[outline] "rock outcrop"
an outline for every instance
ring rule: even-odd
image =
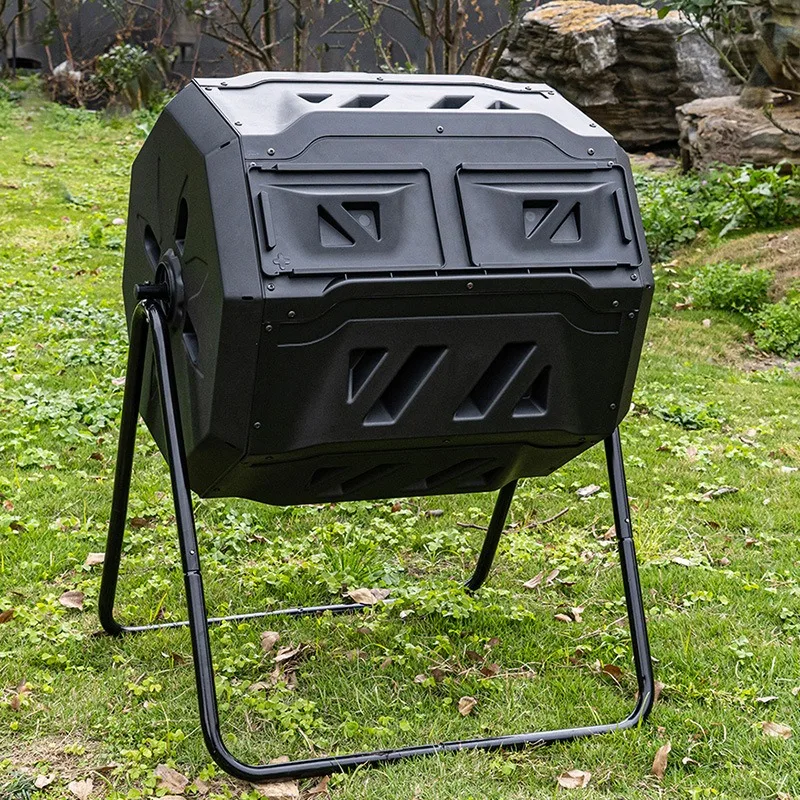
[[[633,5],[601,5],[583,0],[555,0],[524,15],[515,38],[501,58],[497,77],[516,81],[548,83],[613,134],[626,148],[645,149],[677,142],[679,133],[675,112],[676,107],[699,98],[732,94],[736,91],[713,50],[674,12],[659,20],[656,11]]]
[[[694,101],[678,108],[681,153],[684,168],[704,169],[715,163],[771,165],[784,161],[800,165],[800,108],[795,104],[775,107],[772,113],[779,128],[766,118],[761,108],[744,107],[736,95]]]

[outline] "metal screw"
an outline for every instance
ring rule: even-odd
[[[631,276],[631,280],[633,281],[637,281],[638,279],[638,274],[634,273]]]
[[[617,406],[615,403],[611,403],[610,405],[610,409],[612,410],[616,410]]]
[[[267,285],[268,291],[274,291],[274,284],[271,283]]]
[[[616,163],[612,160],[609,160],[607,163],[608,167],[613,167],[615,164]]]
[[[234,125],[235,124],[237,126],[241,126],[242,124],[242,122],[240,121],[235,121]]]
[[[252,168],[256,168],[258,166],[256,162],[250,162],[249,166],[252,170]]]
[[[526,85],[525,88],[526,91],[532,91],[533,87],[530,85]]]
[[[436,127],[438,128],[436,129],[438,133],[442,133],[444,129],[441,125]]]
[[[474,285],[473,282],[468,282],[466,286],[467,289],[469,290],[473,289]]]
[[[590,124],[589,122],[589,127],[594,128],[598,127],[597,126],[597,124],[593,122],[591,122]]]
[[[548,93],[549,95],[554,96],[556,92],[554,90],[550,90]]]
[[[267,154],[271,156],[275,154],[275,149],[273,148],[268,148],[267,153]]]
[[[587,151],[588,155],[594,155],[595,151],[594,148],[588,148]]]
[[[212,88],[214,87],[208,86],[204,88],[206,89],[204,90],[208,91],[212,91]]]
[[[265,327],[265,331],[269,333],[270,332],[273,330],[273,326],[270,324],[266,324]]]
[[[255,422],[253,426],[256,429],[260,429],[261,427],[261,423],[259,422]]]
[[[628,314],[628,318],[630,319],[634,319],[636,315],[635,312],[629,312]]]
[[[384,79],[384,77],[382,76],[377,76],[377,81],[383,81]]]
[[[619,306],[619,302],[618,300],[614,300],[612,303],[612,307],[616,308]]]
[[[296,316],[296,312],[294,311],[289,311],[288,314],[288,316],[290,319],[295,317]]]
[[[226,86],[228,85],[227,82],[223,81],[219,84],[222,86]]]

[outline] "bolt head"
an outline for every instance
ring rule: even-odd
[[[616,410],[617,406],[615,403],[611,403],[610,405],[610,409],[612,410]]]
[[[222,86],[226,86],[229,84],[225,81],[223,81],[219,84]]]
[[[438,133],[442,133],[444,129],[443,126],[439,125],[436,129]]]
[[[267,151],[267,154],[271,156],[275,154],[275,149],[270,147]]]
[[[265,327],[265,331],[269,333],[270,332],[273,330],[273,326],[270,324],[266,324]]]
[[[633,281],[637,281],[638,279],[638,274],[634,273],[632,275],[631,273],[630,279]]]
[[[253,426],[256,429],[260,429],[261,427],[261,423],[259,422],[255,422]]]
[[[242,124],[242,122],[240,121],[236,121],[233,123],[237,126],[241,126]]]
[[[587,154],[591,156],[592,154],[593,156],[595,152],[594,148],[588,148],[587,150]]]
[[[616,308],[619,306],[619,302],[618,300],[614,300],[612,303],[612,307]]]
[[[466,288],[469,290],[473,289],[474,285],[473,282],[469,282],[466,284]]]
[[[268,292],[269,291],[274,291],[274,284],[271,283],[267,285]]]
[[[288,316],[290,319],[295,318],[296,314],[296,312],[294,311],[289,311],[288,314]]]

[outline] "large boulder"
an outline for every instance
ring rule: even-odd
[[[800,165],[800,108],[796,103],[775,107],[772,114],[777,126],[765,117],[762,109],[743,106],[739,97],[730,96],[693,101],[678,108],[681,154],[684,168],[704,169],[715,163],[736,164],[751,163],[759,166],[776,164],[782,161]]]
[[[497,76],[508,80],[548,83],[613,134],[626,148],[643,149],[677,143],[679,131],[675,115],[675,107],[699,98],[733,94],[736,90],[714,51],[674,11],[661,20],[655,11],[635,5],[602,5],[584,0],[554,0],[525,15],[513,40],[501,58]]]

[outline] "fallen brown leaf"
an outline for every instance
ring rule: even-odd
[[[87,556],[83,566],[90,567],[103,564],[104,562],[105,552],[93,553],[90,552]]]
[[[359,588],[348,592],[347,596],[351,598],[354,602],[364,605],[373,605],[377,603],[378,599],[370,588]]]
[[[84,593],[78,590],[71,590],[63,593],[59,598],[59,602],[62,606],[82,611],[85,597]]]
[[[14,616],[15,612],[15,608],[10,608],[0,612],[0,624],[6,623],[10,621]]]
[[[277,652],[274,658],[276,664],[284,664],[295,659],[306,649],[301,644],[301,646],[294,648],[290,646],[282,646]]]
[[[667,742],[658,749],[654,758],[650,773],[662,781],[667,766],[668,756],[671,750],[671,743]]]
[[[562,613],[557,613],[553,616],[556,620],[568,623],[570,623],[573,621],[572,617],[566,614]]]
[[[158,788],[167,790],[170,794],[179,795],[183,794],[190,780],[181,773],[165,764],[159,764],[153,773],[159,778]]]
[[[265,631],[260,634],[260,638],[262,650],[266,653],[271,651],[280,638],[280,634],[278,632],[270,631]]]
[[[255,784],[251,784],[258,794],[264,797],[274,800],[298,800],[300,797],[300,791],[297,781],[275,781],[275,782]]]
[[[458,705],[458,711],[463,716],[469,715],[473,710],[477,704],[477,698],[470,696],[465,696],[460,698]]]
[[[47,775],[38,775],[34,781],[34,786],[38,789],[42,789],[46,787],[52,783],[55,779],[55,774],[51,774]]]
[[[557,777],[557,782],[560,787],[567,789],[575,789],[584,788],[589,784],[592,772],[583,771],[578,769],[573,769],[565,772]]]
[[[328,785],[330,781],[330,775],[324,775],[316,785],[307,792],[307,796],[311,797],[322,794],[327,795],[329,794]]]
[[[783,724],[769,721],[764,721],[761,725],[761,729],[764,734],[771,737],[780,738],[786,740],[792,737],[793,732],[791,727]]]
[[[599,485],[591,484],[584,487],[579,488],[576,492],[577,495],[582,498],[587,498],[595,494],[601,490],[601,488]]]
[[[92,793],[94,788],[93,781],[90,779],[79,781],[72,781],[67,785],[67,789],[79,800],[87,800]]]
[[[623,673],[619,666],[612,664],[605,664],[600,669],[601,673],[608,676],[618,684],[620,685]]]

